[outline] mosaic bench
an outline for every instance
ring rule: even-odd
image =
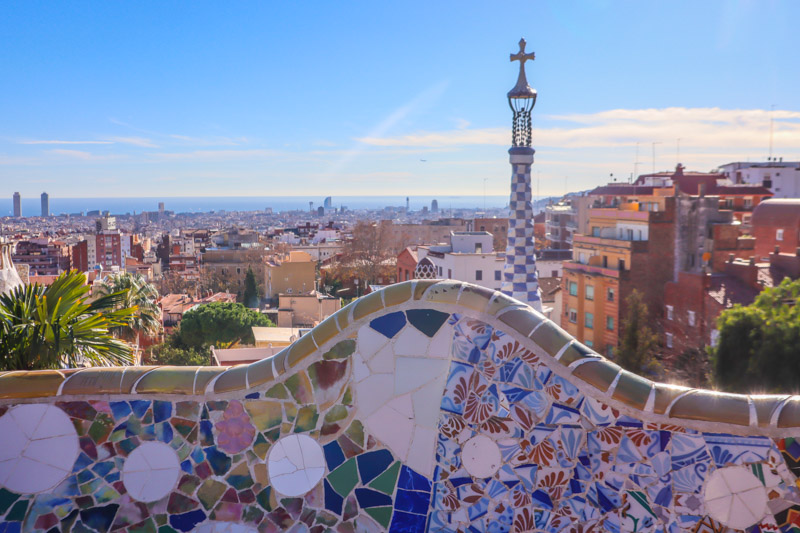
[[[0,533],[25,531],[130,532],[379,531],[565,531],[800,531],[800,441],[800,397],[732,395],[655,383],[620,369],[520,302],[481,287],[452,281],[421,280],[397,284],[356,300],[271,359],[234,367],[138,367],[4,373],[0,378]]]

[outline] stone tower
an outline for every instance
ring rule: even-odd
[[[538,311],[542,311],[541,299],[536,270],[534,243],[534,234],[531,180],[531,167],[533,163],[535,150],[531,146],[531,112],[535,104],[537,92],[528,85],[525,72],[525,61],[535,59],[535,53],[525,54],[526,41],[521,38],[519,52],[510,56],[510,60],[521,62],[517,83],[507,95],[513,113],[512,146],[509,150],[512,173],[509,210],[508,240],[501,288],[501,292],[528,304]]]

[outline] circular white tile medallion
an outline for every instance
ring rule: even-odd
[[[704,493],[705,506],[709,516],[727,526],[734,529],[745,529],[761,521],[767,515],[767,494],[764,486],[751,470],[743,466],[733,466],[718,469],[709,476]]]
[[[0,419],[0,434],[2,441],[0,448],[0,484],[13,492],[24,494],[31,494],[46,491],[55,487],[68,476],[71,471],[79,452],[78,436],[70,418],[60,409],[52,405],[40,404],[29,404],[12,407]]]
[[[476,435],[465,442],[462,448],[462,463],[468,473],[477,478],[484,478],[492,476],[501,466],[501,455],[498,445],[491,439],[483,435]]]
[[[274,489],[286,496],[297,496],[304,495],[320,482],[323,476],[325,468],[324,454],[320,445],[313,439],[306,435],[290,435],[278,440],[270,451],[268,458],[268,472],[270,481]]]
[[[230,522],[210,521],[200,525],[193,530],[193,533],[258,533],[257,529],[243,525]]]
[[[175,486],[180,474],[179,459],[174,449],[165,443],[152,441],[140,444],[127,458],[123,466],[122,475],[123,484],[132,498],[144,502],[153,502],[159,500],[171,492]]]

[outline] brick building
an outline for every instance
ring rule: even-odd
[[[760,261],[766,258],[777,248],[782,253],[794,254],[800,244],[800,199],[771,199],[763,202],[754,210],[751,225],[751,231],[756,240],[755,255]]]

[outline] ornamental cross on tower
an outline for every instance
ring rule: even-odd
[[[523,37],[519,42],[520,49],[518,53],[510,54],[510,61],[520,61],[520,70],[516,86],[509,92],[509,96],[521,96],[531,91],[526,78],[525,67],[525,62],[528,60],[535,60],[535,53],[525,53],[526,42]]]

